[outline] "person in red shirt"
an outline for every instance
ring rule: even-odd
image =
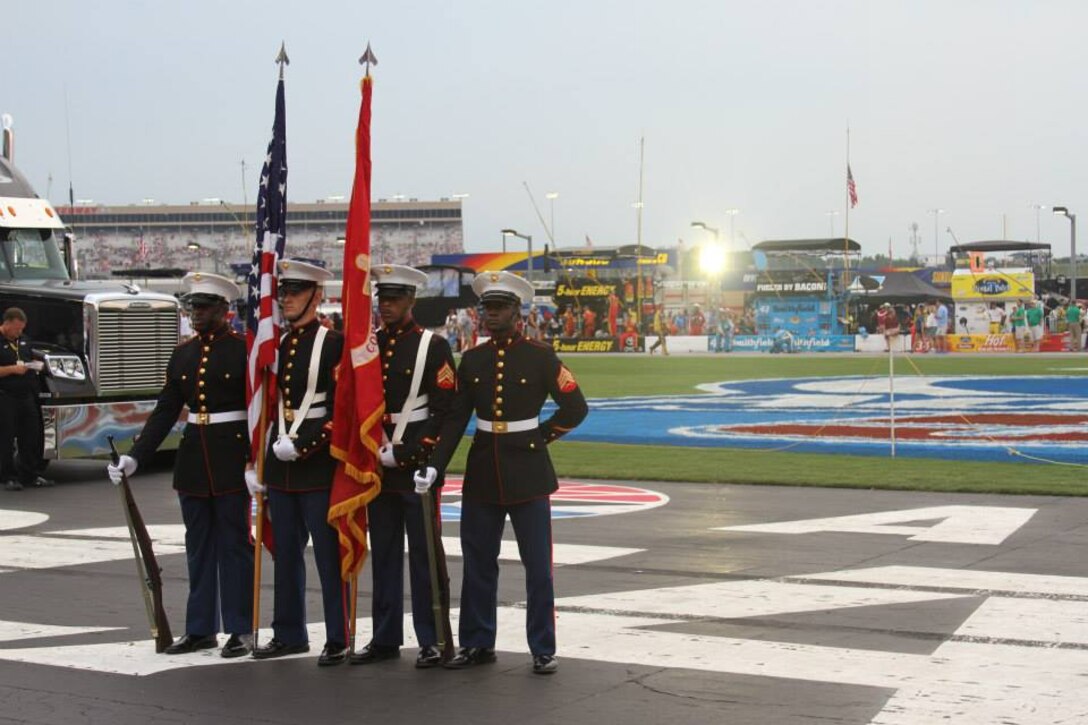
[[[593,338],[595,335],[597,320],[597,314],[591,307],[586,306],[583,312],[583,337],[588,338]]]
[[[885,337],[885,352],[890,350],[894,339],[898,337],[900,331],[898,317],[894,309],[890,303],[884,303],[877,312],[876,317],[876,323],[877,332]]]
[[[620,300],[613,291],[609,296],[608,301],[608,314],[609,334],[614,337],[619,335],[618,321],[618,317],[621,307]]]
[[[568,306],[563,315],[563,322],[564,336],[569,338],[575,336],[575,318],[572,306]]]
[[[690,334],[696,336],[704,334],[705,317],[702,312],[700,306],[696,304],[689,322]]]

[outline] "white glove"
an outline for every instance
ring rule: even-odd
[[[383,466],[389,468],[396,468],[398,465],[393,450],[393,446],[391,443],[387,443],[380,447],[379,452],[380,461]]]
[[[413,477],[415,485],[415,492],[420,495],[426,494],[437,479],[437,470],[433,467],[428,467],[424,470],[416,471]]]
[[[277,459],[285,462],[289,462],[299,459],[299,454],[293,442],[289,436],[282,435],[273,443],[272,450]]]
[[[122,476],[130,476],[134,474],[137,469],[138,465],[137,461],[129,455],[122,455],[116,465],[112,463],[107,465],[107,472],[111,482],[115,485],[119,485],[122,480]]]
[[[256,469],[247,469],[244,474],[246,487],[250,495],[256,497],[265,492],[267,488],[259,483]]]

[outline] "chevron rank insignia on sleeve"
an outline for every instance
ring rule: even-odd
[[[568,393],[572,392],[578,387],[575,379],[572,373],[566,366],[561,364],[557,379],[557,384],[561,392]]]
[[[436,374],[436,385],[442,389],[449,390],[455,388],[455,375],[453,370],[449,363],[446,361]]]

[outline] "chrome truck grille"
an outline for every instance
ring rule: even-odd
[[[97,311],[97,351],[94,369],[99,394],[156,392],[162,388],[168,361],[179,340],[178,311],[173,302],[134,300],[101,301]]]

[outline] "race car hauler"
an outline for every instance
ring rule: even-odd
[[[128,441],[140,430],[162,386],[167,362],[179,339],[179,304],[172,296],[142,292],[134,285],[76,280],[73,240],[50,202],[38,196],[11,161],[10,121],[5,117],[4,152],[0,160],[0,311],[15,306],[22,308],[29,318],[25,331],[36,356],[45,363],[40,382],[46,459],[69,458],[107,454],[107,434]],[[176,435],[169,441],[176,447]]]

